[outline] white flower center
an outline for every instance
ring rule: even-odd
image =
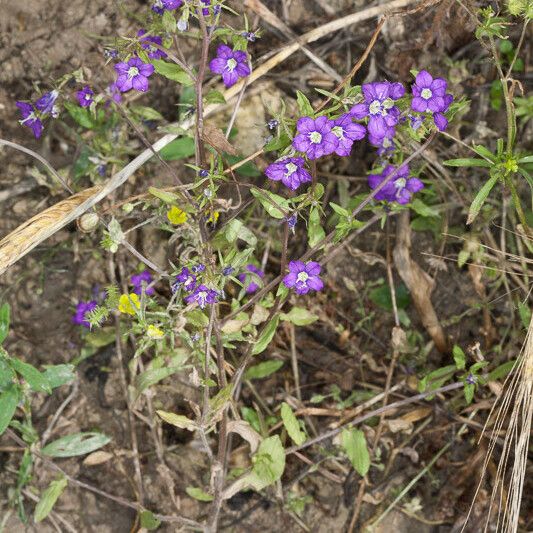
[[[297,280],[300,282],[305,283],[309,278],[309,276],[307,272],[300,272],[298,275]]]
[[[19,121],[20,124],[23,125],[28,121],[35,119],[36,119],[36,116],[34,112],[31,112],[26,118]]]
[[[295,172],[298,170],[298,166],[295,164],[291,162],[287,164],[286,163],[285,167],[287,171],[286,174],[286,176],[290,176]]]
[[[432,96],[432,91],[428,88],[424,88],[421,92],[421,97],[426,100],[429,100]]]
[[[406,181],[408,181],[404,178],[400,178],[396,180],[394,184],[395,186],[398,190],[399,191],[403,190],[406,186]]]
[[[381,113],[382,109],[382,105],[380,101],[378,100],[374,100],[369,106],[369,112],[371,115],[375,115]]]
[[[237,61],[233,58],[231,58],[227,60],[226,65],[226,69],[230,71],[231,72],[235,69],[237,65]]]
[[[135,77],[139,75],[139,69],[136,67],[130,67],[127,72],[128,78],[131,78]]]
[[[317,131],[316,131],[309,133],[309,138],[312,143],[317,144],[321,142],[322,138],[322,134]]]
[[[194,281],[192,277],[190,275],[185,281],[184,285],[190,285]]]
[[[344,140],[344,129],[340,126],[336,126],[332,128],[332,132],[341,140]]]

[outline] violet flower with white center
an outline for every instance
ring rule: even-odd
[[[137,32],[137,36],[141,38],[140,39],[141,47],[148,51],[148,57],[152,59],[162,59],[167,57],[167,54],[162,50],[149,43],[151,43],[162,46],[162,38],[159,36],[151,36],[142,37],[146,34],[146,30],[141,29]]]
[[[77,91],[76,95],[80,106],[83,107],[89,107],[93,103],[93,99],[94,93],[88,85],[85,85],[82,90]]]
[[[292,144],[295,149],[306,154],[309,159],[313,160],[332,153],[338,148],[339,140],[336,135],[332,132],[333,122],[329,120],[326,116],[321,116],[315,119],[308,117],[301,117],[296,124],[298,133],[294,139]]]
[[[353,106],[349,112],[353,118],[360,120],[368,116],[368,128],[369,134],[376,138],[385,137],[388,128],[395,126],[398,122],[400,115],[399,109],[395,106],[394,101],[402,97],[405,93],[405,87],[400,83],[385,82],[375,82],[362,85],[362,90],[364,97],[364,101]]]
[[[321,291],[324,285],[319,276],[321,270],[321,266],[319,263],[312,261],[305,263],[301,261],[291,261],[288,266],[289,272],[283,279],[283,282],[286,287],[294,289],[296,293],[301,295],[306,294],[310,291]]]
[[[56,90],[54,90],[49,92],[42,95],[35,103],[35,108],[39,110],[43,116],[50,114],[53,118],[57,118],[59,112],[57,107],[55,103],[60,93]]]
[[[144,270],[144,271],[138,274],[130,276],[130,282],[134,287],[133,292],[138,295],[141,295],[144,287],[145,291],[145,294],[149,296],[153,295],[155,291],[153,287],[148,287],[149,284],[152,283],[153,279],[152,275],[148,270]]]
[[[218,294],[214,289],[210,289],[206,286],[202,284],[203,285],[198,286],[194,292],[185,298],[185,302],[188,304],[197,303],[201,309],[204,309],[207,304],[215,304],[218,300]]]
[[[122,92],[126,92],[132,89],[142,92],[146,92],[149,88],[148,77],[151,76],[154,71],[154,66],[151,64],[144,64],[139,57],[131,57],[127,63],[123,62],[117,63],[114,67],[118,75],[116,82],[116,87]]]
[[[283,184],[292,190],[296,190],[301,184],[312,181],[312,177],[308,171],[304,167],[305,163],[303,157],[289,157],[271,164],[265,169],[265,173],[270,180],[277,181],[282,181]]]
[[[73,324],[82,326],[89,329],[90,328],[90,324],[86,318],[87,314],[97,307],[97,303],[94,299],[90,301],[84,302],[82,301],[77,304],[75,312],[71,319]]]
[[[417,178],[409,178],[409,167],[406,165],[402,165],[391,180],[373,197],[377,200],[383,200],[389,202],[396,202],[403,205],[409,203],[413,194],[424,188],[423,182]],[[396,167],[391,165],[387,165],[381,174],[372,174],[368,176],[368,181],[369,185],[372,190],[376,189],[386,178],[396,171]]]
[[[245,77],[250,75],[250,69],[248,63],[248,56],[246,52],[239,50],[233,50],[228,46],[222,44],[217,49],[217,57],[211,60],[209,64],[210,70],[214,73],[221,74],[225,86],[229,88],[235,84],[240,77]]]
[[[334,125],[331,131],[338,137],[339,141],[335,153],[340,156],[349,156],[351,152],[354,141],[364,139],[366,132],[366,128],[362,125],[353,122],[350,114],[344,114],[333,121]]]
[[[442,78],[434,78],[425,70],[421,70],[416,77],[415,82],[412,86],[413,100],[412,98],[411,107],[414,111],[421,112],[429,111],[434,112],[442,112],[446,106],[444,96],[446,94],[447,84],[446,80]]]
[[[176,277],[176,285],[181,285],[185,291],[190,292],[194,291],[196,284],[197,279],[195,275],[191,273],[187,267],[183,267],[180,273]]]
[[[20,124],[29,127],[32,131],[34,135],[37,140],[41,136],[43,128],[42,121],[37,117],[35,107],[30,103],[21,101],[17,101],[16,104],[20,111],[23,119],[19,121]]]
[[[264,272],[253,264],[248,264],[245,269],[252,274],[242,273],[238,275],[238,280],[244,285],[246,294],[252,294],[259,289],[259,284],[255,281],[258,281],[256,277],[263,278],[265,276]]]

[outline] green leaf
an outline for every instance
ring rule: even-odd
[[[297,103],[301,116],[306,116],[314,118],[314,111],[312,106],[309,100],[301,91],[297,90]]]
[[[137,397],[146,389],[181,370],[182,370],[182,367],[176,366],[171,367],[155,368],[147,370],[136,376],[135,381],[135,396]]]
[[[288,201],[284,198],[271,192],[252,188],[251,192],[254,197],[258,199],[261,204],[270,216],[277,219],[282,219],[285,217],[283,210],[287,212],[289,211]]]
[[[368,450],[364,433],[360,430],[352,429],[344,429],[341,434],[341,439],[342,447],[346,453],[350,461],[357,473],[363,477],[368,473],[370,466],[370,456]]]
[[[442,162],[445,166],[458,167],[482,167],[489,168],[494,165],[485,159],[471,158],[461,158],[457,159],[453,159]]]
[[[531,316],[532,314],[530,309],[527,305],[522,302],[519,302],[518,307],[519,314],[521,319],[521,321],[525,329],[528,329],[531,320]]]
[[[389,311],[393,310],[392,300],[390,288],[388,284],[385,284],[374,289],[369,293],[369,297],[372,302],[380,307]],[[410,303],[410,295],[407,287],[403,284],[399,284],[396,289],[395,293],[397,309],[404,309],[408,307]]]
[[[264,152],[278,151],[282,150],[291,144],[291,139],[287,133],[283,132],[278,136],[280,137],[275,137],[266,144],[263,148]]]
[[[487,381],[494,381],[505,377],[512,371],[516,364],[518,360],[512,360],[506,362],[499,366],[489,373],[487,377]]]
[[[219,91],[215,90],[210,90],[205,97],[207,103],[210,104],[225,104],[226,102],[224,95]]]
[[[153,60],[151,61],[154,66],[156,72],[161,75],[169,79],[177,82],[186,86],[193,86],[193,81],[185,71],[180,67],[176,64],[167,62],[163,60]]]
[[[10,367],[8,363],[7,354],[2,356],[3,351],[4,350],[0,349],[0,393],[5,389],[12,384],[16,376],[14,370]]]
[[[318,320],[318,316],[315,315],[306,309],[298,307],[293,307],[289,313],[281,313],[281,320],[290,322],[298,326],[310,325]]]
[[[411,206],[416,213],[423,217],[431,217],[438,218],[439,214],[437,210],[427,205],[421,200],[419,198],[415,198],[411,203]]]
[[[495,155],[488,149],[485,146],[481,145],[474,145],[472,148],[477,154],[495,163],[497,159]]]
[[[308,245],[312,248],[322,241],[325,237],[325,232],[323,228],[320,223],[320,213],[318,208],[313,207],[310,211],[308,223]]]
[[[82,432],[59,438],[46,446],[41,451],[42,454],[52,457],[71,457],[83,455],[90,453],[108,444],[112,440],[104,434],[96,432]]]
[[[171,34],[175,33],[177,24],[175,19],[174,14],[167,10],[165,10],[161,19],[163,27],[166,33]]]
[[[101,348],[115,342],[116,338],[115,327],[113,326],[111,327],[106,327],[92,331],[86,333],[84,339],[87,344],[96,348]]]
[[[518,160],[518,164],[526,164],[533,163],[533,155],[529,155],[524,157],[523,157]]]
[[[199,309],[194,309],[184,314],[188,324],[190,324],[195,327],[204,328],[208,326],[209,322],[209,318]]]
[[[475,385],[473,384],[466,383],[464,386],[464,394],[467,405],[471,404],[473,400],[475,391]]]
[[[199,501],[206,502],[208,502],[213,501],[214,497],[201,489],[196,487],[186,487],[186,493],[193,498]]]
[[[53,508],[56,502],[68,484],[66,477],[63,477],[57,480],[52,481],[42,495],[35,508],[34,519],[36,523],[40,522],[47,517]]]
[[[483,205],[491,191],[496,184],[498,180],[498,175],[494,175],[488,180],[478,192],[469,209],[469,212],[467,220],[467,224],[471,224],[475,219],[478,215]]]
[[[166,422],[172,425],[181,429],[186,429],[190,431],[195,431],[198,427],[196,423],[185,416],[160,410],[157,410],[157,414]]]
[[[249,161],[235,169],[234,173],[235,172],[243,176],[253,178],[261,176],[262,173],[258,170],[257,166],[251,161]],[[244,159],[243,157],[226,154],[225,157],[230,166],[232,166],[238,163]]]
[[[161,200],[165,203],[170,204],[174,204],[180,198],[177,194],[167,191],[153,187],[149,187],[148,192],[152,195]]]
[[[64,102],[64,106],[69,114],[74,120],[77,123],[81,126],[88,129],[94,129],[98,125],[97,123],[91,114],[89,108],[83,108],[71,102]]]
[[[143,510],[140,514],[140,524],[142,528],[149,530],[153,530],[157,529],[160,525],[161,521],[156,518],[152,512],[147,510]],[[168,13],[167,11],[164,13]]]
[[[285,468],[285,453],[280,439],[277,434],[262,441],[257,452],[252,458],[253,467],[252,471],[248,477],[250,483],[257,491],[274,483],[281,478]]]
[[[277,329],[278,324],[280,319],[280,315],[276,315],[268,324],[264,329],[262,333],[256,342],[252,350],[252,355],[256,355],[262,353],[268,346],[272,340]]]
[[[239,239],[240,239],[247,243],[251,246],[255,246],[257,243],[257,239],[253,232],[244,225],[240,219],[232,219],[227,225],[225,229],[225,235],[228,242],[232,243]]]
[[[284,401],[281,406],[281,417],[285,428],[288,434],[295,444],[299,446],[305,442],[306,438],[306,434],[301,430],[300,425],[297,419],[289,405]]]
[[[11,365],[15,371],[21,375],[27,382],[33,391],[38,392],[45,392],[50,394],[52,391],[49,383],[44,374],[31,365],[15,358],[11,360]]]
[[[458,345],[454,345],[453,348],[452,352],[456,367],[460,370],[464,370],[466,366],[466,357],[464,352]]]
[[[75,370],[75,366],[72,364],[58,364],[60,365],[46,366],[43,374],[51,388],[54,389],[58,387],[72,382],[76,377]]]
[[[278,371],[284,364],[284,362],[279,360],[268,360],[270,361],[265,361],[253,366],[249,367],[246,371],[244,375],[245,380],[257,379],[261,379],[269,376]]]
[[[22,395],[19,387],[13,384],[0,394],[0,435],[2,435],[8,426],[14,415],[19,402],[21,399]]]
[[[10,308],[9,304],[5,303],[0,307],[0,345],[6,339],[9,332],[10,318]]]
[[[130,107],[130,108],[134,113],[147,120],[164,120],[164,117],[156,110],[150,107],[138,105],[135,105]]]
[[[171,161],[184,159],[190,157],[195,154],[195,145],[194,140],[190,137],[181,137],[171,142],[163,148],[161,149],[159,153],[162,159],[166,161]]]

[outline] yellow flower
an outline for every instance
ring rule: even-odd
[[[164,336],[164,332],[160,329],[153,325],[149,325],[147,329],[147,334],[149,338],[157,340],[162,339]]]
[[[134,293],[124,294],[120,296],[118,309],[122,313],[133,315],[135,315],[135,308],[140,310],[140,303],[138,295]]]
[[[219,218],[220,214],[218,211],[214,211],[208,219],[208,223],[215,225]]]
[[[175,225],[181,225],[187,221],[187,213],[180,209],[176,206],[172,206],[170,210],[167,213],[167,217],[170,222]]]

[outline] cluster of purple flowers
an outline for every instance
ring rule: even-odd
[[[58,91],[54,90],[42,95],[35,103],[23,101],[17,101],[16,105],[20,111],[22,118],[19,123],[30,128],[36,138],[40,138],[43,130],[43,120],[49,116],[56,119],[59,114],[59,110],[56,104],[56,101],[59,95]]]
[[[221,74],[225,86],[229,88],[235,84],[239,79],[250,75],[250,68],[248,62],[248,57],[247,53],[241,50],[235,50],[226,45],[222,44],[217,49],[217,57],[211,60],[209,65],[212,72],[217,74]]]
[[[75,312],[71,319],[73,324],[82,326],[86,328],[90,328],[90,324],[86,318],[89,313],[97,307],[97,303],[94,299],[86,302],[81,301],[77,304]]]
[[[190,269],[187,267],[183,267],[180,273],[175,277],[175,281],[172,287],[174,292],[181,288],[188,294],[184,299],[187,304],[197,303],[201,309],[204,309],[207,304],[213,304],[218,301],[219,293],[215,290],[208,287],[203,283],[198,284],[198,275],[205,270],[205,265],[199,264]]]
[[[155,292],[154,288],[151,285],[153,281],[153,277],[149,271],[145,269],[145,270],[138,274],[132,275],[130,278],[130,283],[134,286],[133,292],[140,296],[144,290],[145,294],[149,296],[153,295]]]

